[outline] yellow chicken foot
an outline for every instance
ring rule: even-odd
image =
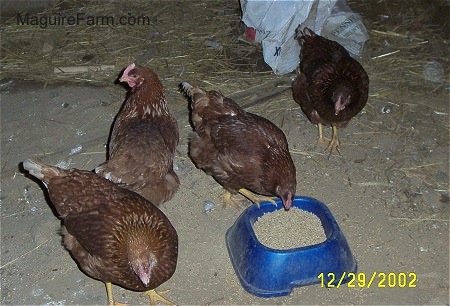
[[[327,147],[325,151],[329,151],[328,159],[331,155],[334,148],[338,152],[342,157],[342,155],[339,150],[339,145],[338,130],[336,126],[332,125],[332,137],[331,139],[327,137],[323,136],[323,125],[320,123],[317,124],[318,128],[318,132],[319,136],[316,143],[316,148],[319,144],[323,144],[327,145]]]
[[[317,124],[318,130],[318,132],[319,136],[316,143],[316,147],[320,144],[318,143],[322,144],[329,145],[331,139],[324,136],[323,135],[323,125],[320,123]]]
[[[227,190],[225,190],[225,192],[223,195],[223,201],[224,207],[228,205],[233,207],[239,210],[240,209],[242,208],[241,204],[245,201],[245,198],[239,199],[233,198],[233,196],[231,192]]]
[[[168,292],[169,292],[169,290],[163,291],[159,293],[155,290],[154,289],[146,291],[142,294],[148,296],[150,300],[150,304],[153,306],[156,305],[156,301],[157,303],[158,301],[166,305],[176,305],[171,301],[165,298],[163,295],[164,294]]]
[[[262,195],[258,195],[246,189],[243,188],[238,190],[238,192],[242,194],[259,207],[261,201],[268,201],[274,204],[274,205],[278,205],[277,204],[273,198],[273,197],[264,196]]]
[[[334,148],[342,157],[342,155],[339,150],[339,144],[340,146],[338,135],[338,129],[336,126],[332,125],[332,138],[327,148],[327,149],[330,152],[328,158],[329,158]]]
[[[117,302],[115,302],[113,297],[112,290],[112,286],[111,282],[105,282],[105,284],[107,292],[108,306],[123,306],[128,304],[124,304]]]

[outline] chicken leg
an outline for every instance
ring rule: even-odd
[[[146,291],[142,294],[148,296],[150,300],[150,304],[153,306],[157,304],[155,303],[158,301],[166,305],[177,305],[164,297],[163,294],[168,292],[169,290],[164,291],[160,293],[153,289],[151,290]]]
[[[175,305],[173,302],[165,298],[162,294],[167,293],[169,290],[164,291],[160,293],[156,292],[157,291],[153,289],[151,290],[146,291],[142,294],[148,296],[150,300],[150,304],[153,306],[157,304],[155,303],[158,301],[164,304],[169,305]],[[120,303],[115,301],[114,300],[112,292],[112,286],[111,282],[105,282],[107,292],[108,306],[126,306],[127,304]]]
[[[338,130],[336,126],[332,125],[332,137],[331,139],[327,137],[323,136],[323,125],[320,123],[317,124],[318,128],[318,132],[319,136],[316,143],[316,146],[320,143],[327,145],[327,149],[324,151],[329,151],[329,155],[328,158],[330,157],[333,150],[334,148],[342,157],[342,155],[339,150],[339,145]]]
[[[246,197],[255,204],[259,207],[261,201],[268,201],[272,203],[277,206],[277,204],[273,198],[274,197],[270,197],[256,194],[246,189],[242,188],[238,190],[238,192]]]
[[[223,195],[223,199],[224,205],[225,206],[229,205],[237,209],[240,209],[243,202],[245,202],[246,198],[255,204],[259,207],[260,202],[264,201],[268,201],[274,204],[275,205],[277,205],[273,198],[271,197],[256,194],[246,189],[243,188],[238,190],[239,193],[245,197],[245,198],[236,199],[233,195],[232,193],[227,190],[225,192]]]
[[[332,138],[328,145],[327,150],[329,150],[329,156],[330,156],[334,148],[342,157],[342,155],[339,150],[339,146],[338,129],[335,125],[332,125]]]
[[[327,137],[323,136],[323,125],[320,123],[317,124],[318,130],[318,132],[319,136],[317,140],[316,145],[317,147],[319,144],[319,143],[327,145],[330,143],[331,139]]]
[[[226,190],[225,191],[225,192],[222,197],[223,197],[223,201],[224,207],[228,205],[233,207],[239,210],[241,208],[241,204],[245,201],[245,198],[236,199],[230,191]]]
[[[113,297],[112,290],[112,286],[111,282],[105,282],[105,284],[107,292],[108,306],[123,306],[127,304],[118,303],[120,302],[115,302]]]

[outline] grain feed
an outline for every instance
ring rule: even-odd
[[[296,207],[292,207],[287,212],[283,209],[277,210],[273,212],[267,213],[260,217],[253,225],[253,229],[258,240],[264,245],[271,248],[284,250],[312,245],[320,243],[326,240],[325,233],[320,220],[315,214],[302,210]]]

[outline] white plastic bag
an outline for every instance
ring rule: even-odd
[[[242,21],[250,28],[254,28],[256,32],[255,41],[261,43],[265,62],[272,68],[275,74],[282,75],[291,72],[296,69],[299,63],[300,46],[295,38],[297,28],[307,26],[315,32],[327,38],[338,41],[352,54],[357,55],[361,53],[364,43],[369,37],[359,15],[352,12],[346,4],[345,0],[331,0],[279,1],[241,0],[241,7],[243,12]]]

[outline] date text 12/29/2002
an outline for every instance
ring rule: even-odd
[[[415,272],[374,272],[370,275],[363,272],[354,273],[352,272],[344,272],[340,275],[331,272],[329,273],[321,273],[318,275],[321,287],[334,288],[332,287],[339,288],[344,285],[349,288],[369,288],[373,287],[380,288],[416,288],[417,276]]]

